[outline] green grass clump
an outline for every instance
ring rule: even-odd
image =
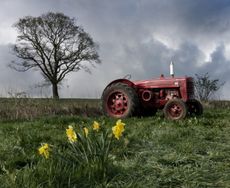
[[[206,110],[203,116],[188,118],[182,121],[169,121],[160,116],[159,114],[153,117],[141,118],[130,118],[122,120],[126,124],[121,143],[115,142],[110,152],[111,165],[105,179],[102,181],[93,182],[81,177],[83,172],[76,167],[70,166],[57,162],[51,157],[47,160],[41,158],[38,154],[37,150],[41,143],[45,142],[55,146],[64,152],[68,150],[68,143],[65,133],[65,129],[71,124],[86,126],[92,125],[94,120],[100,122],[109,129],[115,124],[116,120],[101,116],[96,118],[75,116],[61,116],[45,117],[31,121],[8,121],[0,122],[0,177],[1,187],[94,187],[199,187],[229,187],[230,183],[230,111],[223,109],[216,109],[214,110]]]

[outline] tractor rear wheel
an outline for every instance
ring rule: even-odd
[[[188,101],[187,105],[188,103],[188,111],[190,115],[196,115],[198,116],[203,114],[203,107],[202,105],[198,100],[194,99],[190,101]]]
[[[168,101],[165,106],[163,110],[164,114],[167,119],[173,120],[177,120],[184,119],[187,115],[188,112],[186,104],[180,99],[172,99]]]
[[[133,88],[126,84],[122,83],[115,83],[105,89],[102,95],[102,105],[105,115],[116,118],[124,118],[129,117],[135,114],[139,106],[139,100],[136,92]]]

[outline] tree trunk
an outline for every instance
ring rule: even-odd
[[[59,99],[58,89],[58,85],[56,83],[52,83],[53,99]]]

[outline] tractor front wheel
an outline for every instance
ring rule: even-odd
[[[165,106],[163,110],[164,114],[167,119],[173,120],[177,120],[184,119],[187,115],[188,112],[186,104],[181,100],[179,99],[172,99],[168,101]]]
[[[133,88],[126,84],[122,83],[115,83],[105,89],[102,95],[102,105],[105,115],[116,118],[124,118],[129,117],[135,114],[138,108],[139,104],[139,102],[138,97],[136,92]]]

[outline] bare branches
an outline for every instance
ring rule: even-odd
[[[195,88],[196,94],[199,99],[203,101],[206,101],[210,99],[213,95],[216,92],[226,83],[224,82],[220,82],[220,80],[218,79],[211,79],[209,74],[207,73],[203,74],[205,75],[201,75],[195,74],[196,77],[195,82]]]
[[[50,12],[37,17],[25,17],[21,19],[14,25],[17,29],[19,34],[17,38],[17,42],[14,47],[13,50],[16,56],[23,61],[17,62],[11,62],[10,67],[20,71],[26,71],[35,68],[39,68],[44,77],[49,80],[51,84],[56,85],[62,81],[65,77],[65,76],[71,72],[77,71],[81,69],[89,70],[85,63],[89,62],[90,64],[101,63],[97,51],[97,46],[89,35],[79,26],[75,25],[75,20],[68,17],[61,13],[54,13]]]

